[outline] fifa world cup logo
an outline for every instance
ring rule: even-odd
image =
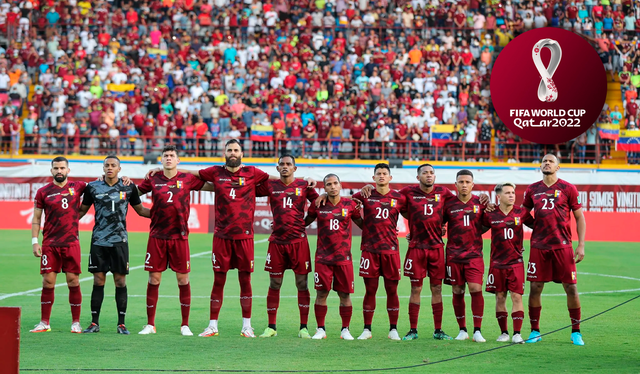
[[[532,55],[533,61],[541,77],[537,92],[538,99],[543,102],[555,102],[558,97],[558,90],[552,78],[559,65],[562,55],[562,49],[557,41],[550,39],[540,39],[535,45],[532,51]],[[551,52],[551,59],[547,68],[545,67],[541,58],[541,52],[543,48],[548,48]]]

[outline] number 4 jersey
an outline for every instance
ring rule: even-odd
[[[64,187],[60,187],[53,183],[50,183],[38,189],[35,199],[35,208],[44,210],[44,215],[45,223],[43,233],[43,246],[63,247],[67,247],[72,243],[78,241],[78,231],[79,209],[82,195],[87,185],[87,182],[77,181],[68,181]]]

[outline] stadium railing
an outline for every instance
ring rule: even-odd
[[[438,161],[538,162],[546,152],[556,152],[556,146],[519,142],[507,143],[491,141],[469,143],[462,141],[439,141],[436,145],[427,140],[393,140],[389,141],[336,139],[304,139],[300,138],[274,139],[244,137],[238,139],[243,142],[245,157],[273,158],[277,155],[287,152],[302,158],[363,159],[426,159]],[[183,157],[222,157],[224,153],[224,142],[231,137],[213,138],[208,136],[196,138],[188,138],[172,136],[142,136],[130,137],[123,135],[113,139],[108,136],[94,135],[67,136],[62,135],[25,135],[21,154],[101,155],[114,154],[129,156],[142,156],[160,151],[165,144],[174,144],[178,146]],[[586,145],[583,150],[575,143],[561,152],[563,162],[572,163],[600,163],[602,159],[610,158],[615,146],[614,142],[608,143],[602,142],[592,145]],[[629,152],[629,159],[636,157],[634,153]]]

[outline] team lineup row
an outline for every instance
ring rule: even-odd
[[[350,199],[340,196],[341,185],[338,175],[330,174],[323,178],[325,194],[319,197],[313,180],[295,179],[295,158],[287,154],[279,158],[276,177],[242,164],[242,145],[233,139],[225,145],[225,165],[198,170],[178,170],[179,158],[175,146],[166,146],[162,153],[162,168],[152,170],[138,187],[125,178],[119,179],[120,163],[114,155],[104,159],[104,180],[87,183],[68,180],[68,161],[60,156],[52,161],[53,182],[41,188],[36,195],[32,233],[33,255],[40,257],[43,280],[41,320],[31,332],[48,332],[57,272],[66,272],[72,316],[71,332],[100,332],[99,319],[107,271],[114,273],[119,333],[130,334],[124,324],[127,305],[126,275],[130,266],[126,222],[128,204],[140,215],[152,219],[144,267],[149,273],[147,292],[147,323],[139,334],[155,334],[155,315],[162,272],[169,267],[175,272],[179,287],[183,335],[193,335],[189,327],[190,302],[188,224],[191,190],[215,191],[215,225],[212,254],[214,278],[210,304],[210,323],[199,336],[218,336],[218,322],[228,270],[238,269],[243,326],[241,335],[255,338],[251,322],[252,297],[251,274],[254,269],[253,222],[256,196],[268,196],[274,222],[264,269],[271,275],[267,298],[268,326],[260,337],[277,337],[276,319],[283,276],[287,268],[295,273],[300,319],[299,338],[326,339],[327,298],[332,288],[340,297],[341,339],[353,340],[349,327],[353,309],[350,294],[354,292],[354,273],[351,250],[351,222],[362,228],[360,272],[366,289],[363,303],[364,329],[358,339],[370,339],[379,278],[383,278],[386,293],[390,340],[416,340],[423,279],[429,276],[434,324],[434,339],[452,340],[442,329],[442,283],[452,286],[454,313],[460,329],[456,340],[468,339],[464,295],[468,284],[473,316],[473,341],[486,342],[481,332],[484,307],[482,289],[484,270],[482,233],[491,230],[491,257],[485,291],[496,294],[496,315],[501,331],[498,341],[524,343],[520,330],[524,320],[522,297],[526,286],[523,252],[523,224],[532,228],[530,256],[526,274],[530,282],[529,309],[531,332],[526,342],[540,342],[541,295],[546,282],[562,283],[566,292],[574,345],[585,345],[579,328],[580,304],[577,290],[576,264],[584,258],[585,221],[576,187],[558,178],[559,163],[554,155],[545,156],[541,165],[543,180],[527,187],[522,207],[515,207],[516,185],[504,182],[496,186],[499,205],[491,204],[487,195],[473,196],[473,174],[467,170],[458,171],[455,183],[457,193],[436,184],[435,168],[427,163],[417,169],[418,184],[398,191],[390,189],[391,172],[387,163],[374,166],[374,186],[368,185]],[[95,276],[91,300],[92,324],[83,331],[79,322],[82,298],[77,277],[81,272],[77,222],[93,204],[96,211],[88,269]],[[314,307],[317,329],[312,337],[307,326],[311,301],[307,280],[312,267],[305,227],[317,220],[318,232],[313,277],[316,296]],[[409,308],[410,331],[401,339],[397,329],[399,311],[398,284],[402,273],[412,281]],[[402,266],[396,227],[400,214],[409,221],[409,246]],[[512,300],[513,338],[508,334],[506,298],[509,292]],[[575,216],[579,240],[574,254],[570,230],[571,212]],[[139,195],[151,192],[152,209],[143,207]],[[46,216],[42,247],[38,242],[43,210]],[[441,237],[448,235],[446,250]]]

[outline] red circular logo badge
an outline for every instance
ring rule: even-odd
[[[590,44],[572,32],[555,28],[542,28],[525,32],[513,40],[502,50],[494,63],[490,85],[492,102],[500,118],[511,131],[524,139],[541,144],[554,144],[566,142],[582,134],[596,121],[604,106],[607,90],[606,72],[598,54]]]

